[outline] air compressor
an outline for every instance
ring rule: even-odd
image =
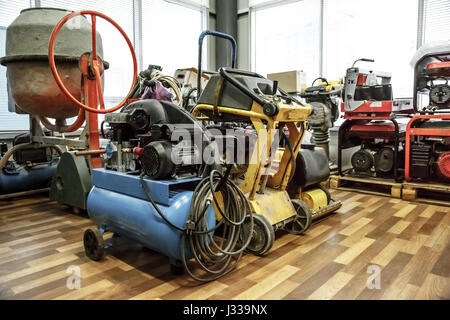
[[[93,260],[100,260],[104,254],[101,234],[108,231],[137,241],[167,256],[174,273],[178,273],[182,267],[182,260],[190,260],[194,253],[181,243],[186,241],[184,228],[193,228],[192,232],[212,230],[208,233],[202,233],[200,237],[207,247],[214,232],[216,221],[213,206],[205,199],[199,199],[194,193],[199,191],[200,186],[209,185],[209,179],[216,181],[221,175],[213,166],[202,163],[199,152],[211,142],[198,121],[189,113],[177,105],[170,102],[150,99],[134,102],[127,106],[119,113],[106,114],[105,120],[110,127],[105,136],[110,139],[105,155],[105,168],[93,170],[93,187],[87,199],[87,209],[90,217],[99,225],[99,229],[88,229],[84,235],[85,253]],[[242,217],[235,217],[237,223],[246,216],[245,203],[238,201],[235,205],[241,210]],[[204,142],[200,146],[193,143],[197,133]],[[185,140],[179,142],[174,137],[179,133],[185,133]],[[198,201],[195,205],[196,211],[192,213],[193,201]]]
[[[3,168],[0,172],[0,199],[3,199],[48,191],[62,151],[59,147],[42,147],[30,146],[18,148],[17,146],[26,146],[30,141],[30,134],[20,134],[13,139],[11,148],[5,143],[0,144],[0,168]]]

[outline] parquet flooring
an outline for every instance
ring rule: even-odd
[[[89,219],[42,197],[33,197],[9,202],[0,200],[0,299],[7,299],[450,299],[450,208],[416,203],[386,197],[366,195],[344,191],[332,190],[333,197],[344,202],[342,208],[335,214],[313,225],[304,236],[294,236],[279,231],[273,248],[266,257],[244,256],[237,270],[225,277],[207,284],[196,284],[187,276],[172,276],[165,257],[120,237],[116,246],[108,250],[105,260],[98,262],[90,261],[84,254],[82,236],[85,229],[94,225]],[[66,285],[70,275],[69,266],[79,267],[82,287],[78,290],[69,290]],[[369,289],[367,285],[369,265],[380,269],[379,288]]]

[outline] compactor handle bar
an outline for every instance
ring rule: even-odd
[[[237,46],[236,41],[231,35],[215,31],[207,30],[201,33],[199,37],[199,41],[198,62],[198,66],[197,89],[197,98],[198,100],[200,96],[202,91],[201,85],[202,71],[202,53],[203,41],[206,36],[213,36],[225,39],[230,41],[232,45],[232,68],[235,68],[236,58],[236,50]]]

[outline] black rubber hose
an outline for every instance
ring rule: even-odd
[[[130,99],[135,98],[135,95],[138,90],[138,89],[140,85],[138,81],[136,79],[136,83],[135,85],[130,93],[127,98]]]
[[[327,86],[329,85],[327,79],[322,77],[319,77],[315,79],[314,80],[311,85],[312,86],[314,86],[314,83],[318,80],[323,80],[321,81],[326,82]]]
[[[106,137],[104,131],[104,125],[105,121],[103,120],[101,123],[100,127],[101,135],[102,138],[106,139]]]
[[[285,141],[287,145],[290,152],[290,157],[289,161],[293,162],[292,163],[291,175],[290,175],[288,183],[290,183],[294,176],[296,168],[296,158],[294,155],[294,151],[291,143],[289,139],[284,132],[281,132],[282,137]],[[282,182],[286,174],[286,171],[285,171],[281,180]]]
[[[191,88],[187,93],[185,97],[183,99],[183,108],[190,112],[194,109],[191,110],[188,110],[189,99],[190,99],[193,92],[197,91],[197,88]]]
[[[215,280],[227,274],[235,269],[245,250],[252,238],[253,232],[253,216],[248,201],[240,189],[230,180],[214,169],[209,178],[203,179],[196,189],[193,196],[187,225],[190,224],[192,232],[186,232],[182,234],[181,243],[181,253],[182,261],[186,271],[194,280],[205,282]],[[206,212],[212,203],[211,199],[215,202],[218,213],[221,217],[220,222],[214,227],[222,226],[222,233],[220,237],[214,238],[211,231],[208,228]],[[199,267],[206,273],[202,275],[197,275],[191,270],[187,264],[186,255],[186,244],[188,244],[192,254]],[[215,192],[221,192],[224,205],[223,211],[220,207]],[[243,223],[250,223],[250,232],[244,234]],[[223,187],[219,190],[218,188],[219,184]],[[195,220],[195,224],[191,223]]]
[[[184,232],[185,230],[182,228],[180,228],[168,220],[166,216],[162,213],[157,205],[154,201],[150,193],[150,191],[147,185],[143,179],[145,173],[143,171],[140,176],[140,178],[141,184],[148,199],[151,203],[160,217],[171,227],[177,230]]]
[[[228,166],[226,174],[222,175],[218,170],[212,170],[209,176],[203,179],[197,186],[194,191],[185,228],[181,228],[175,225],[162,213],[152,197],[149,189],[143,178],[144,174],[140,175],[141,184],[147,197],[160,217],[171,227],[182,232],[180,249],[183,265],[189,275],[197,281],[206,282],[218,279],[235,269],[253,235],[253,216],[247,199],[240,189],[228,177],[232,166]],[[186,257],[186,247],[187,243],[198,266],[207,273],[202,276],[196,275],[188,268]],[[213,200],[221,218],[214,228],[209,229],[207,213]],[[221,226],[223,231],[218,243],[213,237],[214,232]],[[220,208],[216,192],[221,192],[225,208]],[[243,223],[250,223],[250,231],[244,235]]]

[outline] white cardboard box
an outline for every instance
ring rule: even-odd
[[[273,81],[278,79],[278,86],[287,92],[300,92],[303,88],[307,87],[306,80],[306,73],[301,70],[290,71],[277,73],[272,73],[267,75],[268,79]]]

